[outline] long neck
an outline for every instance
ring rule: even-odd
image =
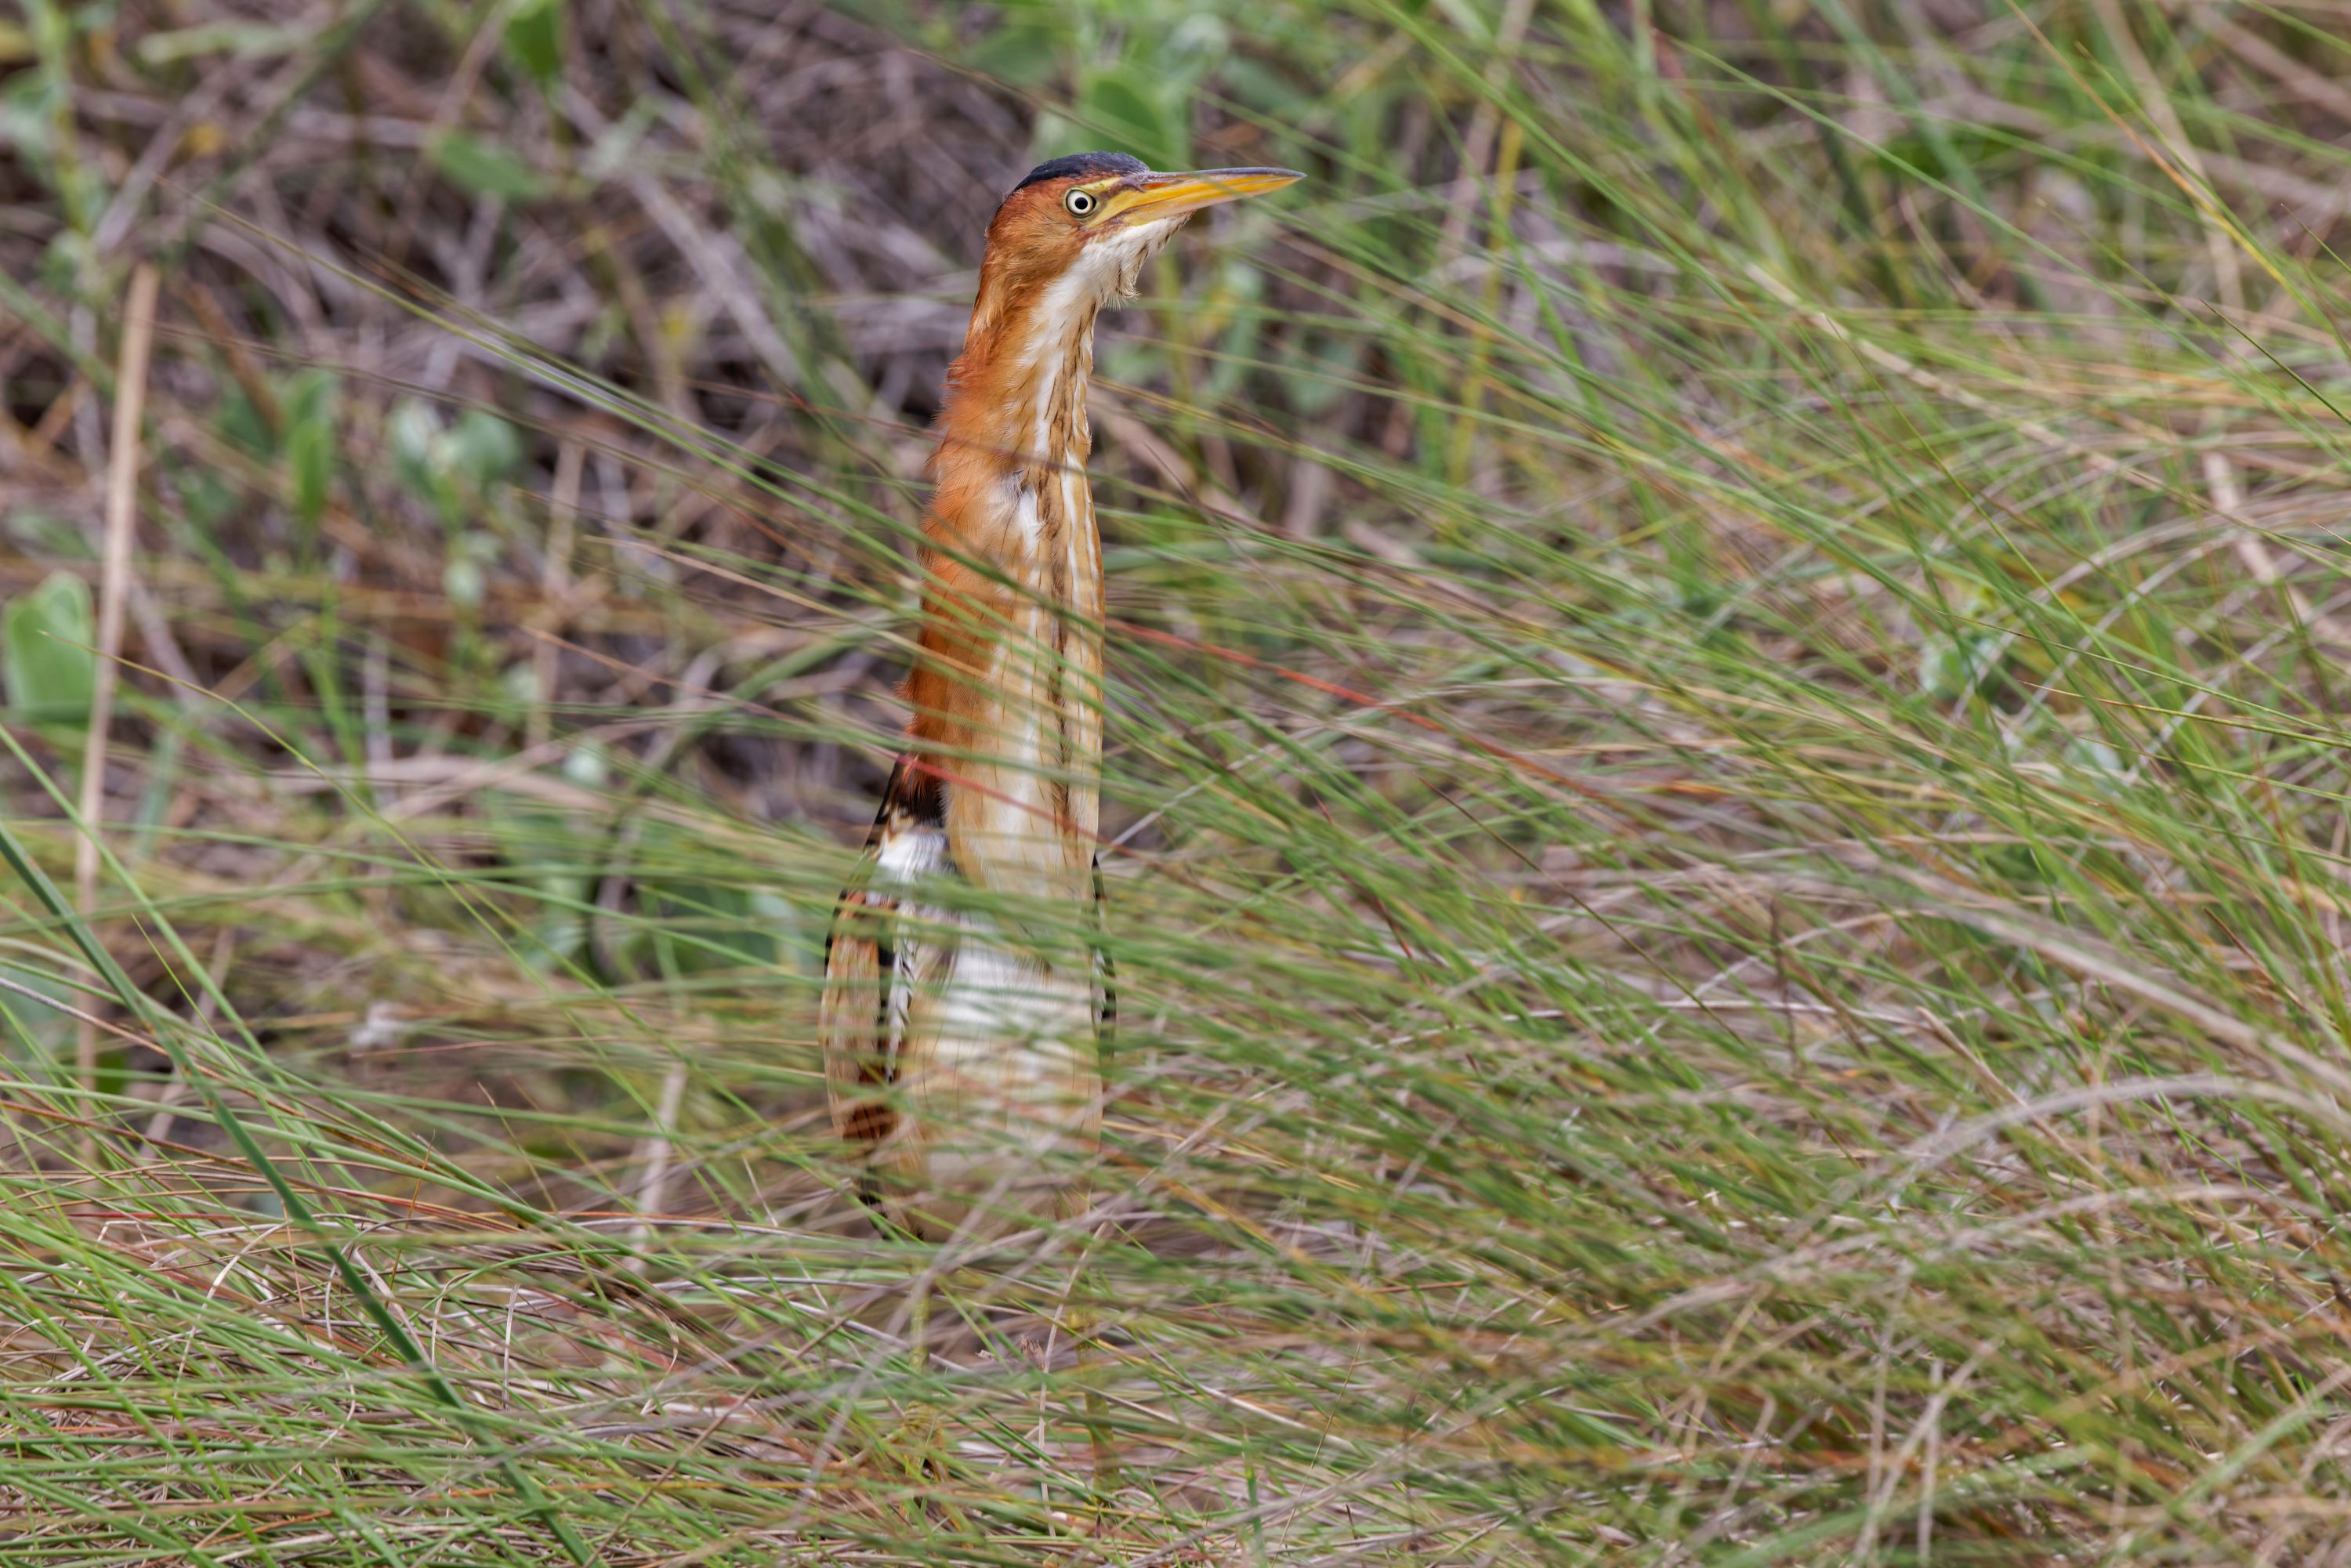
[[[993,298],[986,277],[964,350],[953,371],[935,465],[937,482],[921,558],[926,581],[918,656],[909,682],[912,749],[944,780],[949,851],[965,877],[997,892],[1090,901],[1102,748],[1102,584],[1099,538],[1085,468],[1092,444],[1086,404],[1095,308],[1092,299],[1056,299],[1050,286],[1025,300]]]

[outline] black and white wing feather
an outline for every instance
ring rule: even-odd
[[[917,882],[946,865],[945,830],[937,784],[903,757],[892,772],[859,869],[840,898],[828,940],[820,1030],[832,1121],[837,1134],[866,1159],[899,1132],[892,1090],[901,1077],[915,983],[932,957],[925,948],[938,938],[937,925],[914,919],[904,902]]]

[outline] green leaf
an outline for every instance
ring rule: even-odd
[[[419,399],[408,398],[397,404],[386,422],[386,442],[397,476],[409,486],[421,492],[429,487],[434,444],[440,433],[440,423],[431,405]]]
[[[80,577],[58,571],[0,611],[0,674],[5,674],[9,705],[21,715],[42,722],[87,725],[94,696],[97,661],[91,593]]]
[[[22,507],[8,514],[5,532],[34,553],[54,559],[95,559],[95,552],[87,535],[70,520],[38,507]]]
[[[299,423],[289,429],[286,443],[286,463],[295,509],[305,527],[315,530],[323,513],[331,483],[333,454],[333,426],[329,422]]]
[[[1922,695],[1938,701],[1953,699],[1964,693],[1980,689],[1998,669],[2001,660],[2001,639],[1991,632],[1969,632],[1954,636],[1929,634],[1922,638],[1919,650],[1918,683]]]
[[[47,80],[37,71],[13,75],[0,89],[0,146],[7,146],[37,163],[46,174],[55,131],[54,96]]]
[[[505,476],[522,460],[521,442],[511,423],[484,410],[469,409],[460,414],[453,428],[435,444],[440,463],[448,472],[484,487]]]
[[[671,945],[669,959],[682,974],[696,974],[776,962],[778,951],[769,916],[754,903],[753,895],[737,887],[686,880],[659,881],[649,879],[640,884],[639,896],[647,925],[644,930],[656,941]]]
[[[1046,16],[1008,12],[1003,21],[969,48],[972,68],[1012,86],[1036,86],[1052,76],[1060,66],[1066,49],[1061,29],[1055,28]]]
[[[1181,168],[1187,161],[1188,135],[1162,104],[1151,84],[1122,68],[1099,74],[1088,83],[1082,99],[1088,119],[1114,141],[1116,150],[1126,151],[1157,168]]]
[[[559,76],[561,66],[561,43],[564,14],[563,0],[523,0],[508,21],[502,41],[522,69],[544,89],[550,89]]]
[[[300,371],[287,378],[279,395],[279,402],[289,424],[333,419],[340,382],[334,372],[327,369],[314,367]]]
[[[224,438],[248,455],[266,461],[274,449],[274,439],[266,420],[241,387],[230,386],[222,396],[215,416],[215,425]]]
[[[507,148],[462,131],[451,131],[436,134],[428,141],[425,151],[428,160],[453,181],[478,193],[523,201],[532,200],[545,193],[547,182],[529,163]]]
[[[9,1024],[37,1053],[70,1053],[75,1032],[75,1019],[62,1009],[80,1006],[82,998],[76,988],[45,970],[12,962],[0,964],[0,971],[16,985],[37,993],[39,998],[58,1005],[52,1007],[17,992],[0,992],[0,1014],[6,1014],[5,1025],[0,1025],[0,1040],[5,1040]]]
[[[465,609],[478,609],[486,592],[486,576],[479,560],[469,552],[452,552],[444,563],[444,591],[453,602]]]
[[[313,370],[291,379],[282,402],[288,422],[283,451],[296,512],[305,527],[315,530],[326,505],[331,485],[336,430],[336,382],[330,372]]]
[[[233,58],[245,59],[282,57],[309,41],[310,34],[305,29],[255,22],[223,20],[146,35],[139,40],[133,51],[141,64],[152,69],[214,54],[225,54]]]
[[[413,494],[434,507],[445,521],[455,521],[462,513],[459,498],[444,472],[441,453],[444,439],[435,410],[421,400],[411,398],[396,405],[386,423],[386,444],[395,478]]]

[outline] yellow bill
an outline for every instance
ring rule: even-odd
[[[1250,167],[1183,172],[1152,173],[1139,177],[1131,187],[1111,193],[1104,200],[1101,222],[1122,218],[1132,221],[1151,222],[1185,215],[1206,207],[1283,189],[1305,177],[1299,172],[1278,168]]]

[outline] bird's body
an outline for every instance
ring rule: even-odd
[[[1101,1058],[1113,1014],[1108,967],[1096,937],[1101,893],[1095,864],[1102,732],[1102,570],[1085,463],[1092,448],[1086,402],[1096,314],[1134,289],[1144,267],[1193,210],[1292,182],[1285,170],[1155,175],[1133,158],[1095,152],[1041,165],[1008,197],[991,224],[971,326],[949,379],[920,564],[925,584],[917,653],[906,687],[914,715],[856,878],[842,896],[830,941],[820,1027],[835,1127],[864,1165],[866,1196],[902,1229],[932,1238],[1050,1215],[1067,1190],[1071,1165],[1094,1147],[1102,1114]]]
[[[911,751],[893,768],[858,879],[843,894],[829,946],[823,1028],[835,1127],[864,1166],[862,1195],[902,1230],[935,1240],[968,1224],[985,1233],[1028,1215],[1049,1217],[1064,1186],[1053,1173],[1092,1148],[1101,1120],[1101,1051],[1113,1019],[1107,972],[1093,946],[1063,932],[1047,944],[967,906],[972,886],[951,846],[945,782]]]

